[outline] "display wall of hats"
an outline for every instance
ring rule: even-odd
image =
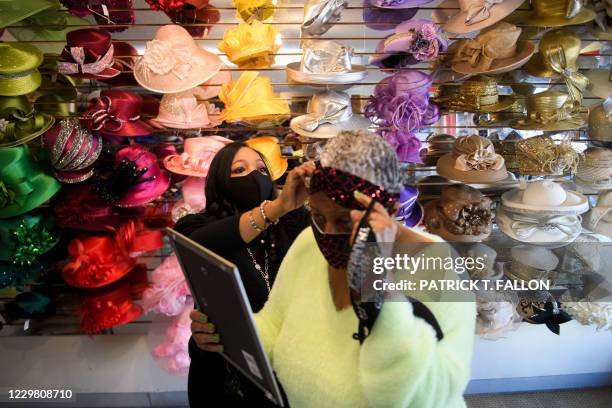
[[[342,130],[370,129],[393,146],[413,183],[402,188],[396,219],[411,228],[423,228],[450,241],[489,242],[502,238],[509,242],[567,244],[586,231],[610,237],[609,160],[612,120],[610,61],[608,56],[609,9],[598,16],[579,0],[535,0],[529,10],[518,0],[492,2],[412,0],[247,0],[102,0],[91,2],[60,0],[0,1],[0,152],[0,219],[11,231],[27,221],[46,225],[53,242],[41,231],[39,252],[65,251],[64,265],[40,265],[61,271],[65,282],[93,300],[83,301],[81,329],[93,334],[136,319],[143,311],[136,301],[145,283],[140,259],[130,251],[147,251],[147,262],[161,264],[168,251],[158,242],[159,228],[205,208],[204,185],[213,154],[233,140],[242,140],[265,156],[277,181],[298,161],[287,147],[290,142],[316,160],[319,147]],[[480,330],[495,334],[514,326],[508,307],[488,309],[492,299],[482,299]],[[524,203],[524,192],[541,180],[563,182],[564,201],[559,205],[547,194],[536,194],[544,202]],[[180,369],[185,365],[177,339],[167,338],[166,350]],[[13,277],[18,268],[27,277],[25,267],[0,258],[0,270]],[[51,305],[37,293],[22,296],[15,309],[30,298]],[[131,248],[128,238],[132,233],[146,242]],[[515,187],[521,179],[530,180],[525,189]],[[497,278],[501,271],[495,266],[488,276]],[[98,311],[100,302],[115,306]],[[177,310],[175,329],[182,315]],[[546,212],[553,206],[559,213]]]

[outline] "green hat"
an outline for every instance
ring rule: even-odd
[[[24,266],[34,264],[38,257],[47,252],[55,246],[59,240],[59,235],[55,229],[54,217],[41,214],[27,214],[17,217],[8,219],[0,220],[0,261],[10,261],[15,264]]]
[[[49,174],[45,173],[31,155],[26,144],[12,148],[0,148],[0,219],[18,216],[34,209],[47,201],[60,190],[61,184]]]
[[[28,142],[39,136],[49,129],[55,121],[54,117],[46,113],[40,113],[35,111],[33,106],[25,96],[6,97],[0,96],[0,148],[17,146]]]
[[[41,75],[37,68],[43,62],[43,54],[39,49],[29,44],[13,43],[0,43],[0,95],[5,96],[14,96],[25,95],[37,89],[41,84]]]
[[[14,24],[38,13],[54,6],[54,2],[47,0],[0,0],[0,29]]]
[[[70,76],[64,75],[57,72],[57,60],[59,60],[59,55],[53,55],[45,54],[45,58],[43,63],[39,68],[42,75],[44,85],[38,89],[39,96],[34,103],[37,112],[46,113],[56,117],[60,117],[73,116],[76,111],[76,104],[78,96],[75,79]]]

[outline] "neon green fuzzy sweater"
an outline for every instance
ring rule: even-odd
[[[419,408],[438,407],[449,408],[465,406],[462,394],[468,382],[474,335],[476,309],[474,303],[426,303],[438,321],[444,335],[441,341],[437,340],[433,328],[422,319],[414,316],[410,302],[386,302],[369,336],[362,345],[351,337],[357,328],[358,321],[351,306],[338,312],[334,305],[328,281],[328,265],[316,245],[312,230],[308,227],[296,240],[288,252],[282,264],[267,303],[255,317],[257,328],[273,366],[293,408],[310,407],[351,407],[414,407]]]

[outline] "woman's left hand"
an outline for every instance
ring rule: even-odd
[[[382,234],[387,231],[393,231],[394,236],[397,231],[397,223],[383,206],[378,202],[376,201],[369,216],[369,224],[372,228],[373,232],[377,234]],[[352,237],[354,237],[357,231],[358,226],[365,213],[365,210],[352,210],[350,214],[353,225],[353,230]],[[371,204],[372,198],[360,192],[356,191],[354,193],[355,199],[361,203],[366,208]]]
[[[278,199],[285,213],[295,210],[304,204],[308,196],[308,191],[306,185],[306,179],[311,176],[315,168],[314,163],[310,162],[306,162],[290,171],[287,176],[284,186]]]

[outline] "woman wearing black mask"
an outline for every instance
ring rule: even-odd
[[[307,195],[304,185],[304,176],[311,171],[312,164],[306,164],[294,169],[288,174],[282,191],[279,195],[269,173],[264,157],[243,143],[235,142],[226,146],[217,153],[210,165],[205,188],[206,208],[203,213],[185,216],[176,223],[175,229],[237,265],[253,311],[259,311],[265,303],[283,257],[295,238],[308,224],[307,212],[302,207]],[[227,406],[266,406],[271,404],[264,394],[233,368],[218,353],[207,353],[196,346],[192,337],[189,347],[191,362],[188,386],[189,402],[192,407],[205,407],[223,400]]]

